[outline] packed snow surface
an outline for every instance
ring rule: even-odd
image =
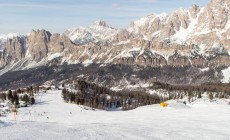
[[[187,105],[173,101],[168,102],[170,106],[163,108],[158,105],[153,105],[141,107],[130,111],[110,111],[108,112],[100,110],[93,111],[84,109],[80,106],[73,104],[63,103],[61,96],[61,91],[49,91],[46,93],[41,93],[35,97],[37,102],[35,105],[25,108],[20,108],[16,123],[14,120],[13,114],[9,114],[6,116],[0,118],[0,132],[1,140],[11,140],[15,139],[20,140],[28,140],[30,139],[43,140],[47,139],[52,140],[84,139],[82,140],[94,139],[106,139],[104,140],[113,139],[125,139],[140,140],[144,139],[157,140],[166,140],[170,139],[174,140],[197,139],[203,139],[213,140],[211,139],[225,140],[230,139],[230,109],[229,105],[223,104],[207,104],[206,102],[200,102],[194,107],[195,102],[193,105]]]

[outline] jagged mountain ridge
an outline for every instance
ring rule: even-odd
[[[10,70],[17,70],[40,66],[52,62],[52,64],[73,64],[82,63],[86,66],[92,63],[100,63],[104,64],[109,63],[131,65],[136,65],[156,67],[171,66],[177,67],[192,66],[204,68],[209,67],[227,66],[230,64],[229,49],[229,40],[230,30],[229,9],[230,5],[228,1],[222,0],[212,0],[210,4],[202,8],[194,4],[190,10],[180,9],[170,14],[150,15],[132,23],[127,29],[117,30],[110,27],[103,21],[99,21],[87,28],[82,28],[69,29],[63,34],[57,34],[42,30],[32,31],[29,36],[20,36],[9,39],[4,45],[4,49],[2,53],[0,51],[0,66],[5,67],[0,73],[0,75]]]
[[[8,39],[11,39],[15,37],[20,36],[16,33],[11,33],[7,34],[0,34],[0,52],[3,51],[4,47],[4,43],[6,43]]]
[[[151,41],[154,40],[169,40],[176,43],[181,44],[191,44],[202,45],[208,49],[218,43],[222,47],[229,49],[229,44],[230,22],[230,15],[229,11],[230,5],[229,1],[223,0],[212,0],[210,4],[205,7],[200,7],[194,4],[190,9],[186,10],[182,8],[170,14],[150,15],[132,23],[128,29],[131,33],[138,34],[144,38]]]
[[[68,36],[71,40],[73,42],[78,45],[85,44],[89,42],[97,43],[98,44],[102,43],[103,44],[110,43],[115,35],[119,30],[113,28],[108,26],[106,22],[104,21],[98,20],[100,21],[97,21],[92,25],[86,28],[84,27],[75,28],[71,29],[68,29],[64,34]]]

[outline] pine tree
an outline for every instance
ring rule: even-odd
[[[16,92],[16,91],[13,93],[14,103],[17,107],[19,104],[19,98]]]
[[[212,100],[214,99],[212,98],[214,98],[212,93],[209,93],[209,99]]]
[[[39,90],[39,86],[36,86],[36,91],[38,94]]]
[[[192,95],[192,91],[188,91],[188,101],[191,102]]]
[[[198,92],[198,98],[199,98],[203,97],[201,96],[201,92]]]
[[[34,96],[33,88],[34,87],[30,86],[30,96]]]
[[[25,103],[29,103],[30,100],[28,95],[26,93],[24,96],[23,94],[22,101],[24,101]]]
[[[9,90],[8,93],[8,100],[9,100],[12,102],[10,103],[14,103],[14,100],[13,95],[11,90]]]
[[[31,105],[35,104],[35,100],[34,97],[31,97],[30,99],[30,103]]]
[[[21,89],[19,88],[17,91],[17,93],[22,93]]]

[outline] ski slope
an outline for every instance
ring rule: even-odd
[[[114,111],[108,112],[100,110],[93,111],[89,110],[85,110],[74,104],[64,103],[61,98],[61,91],[49,91],[46,93],[40,93],[36,97],[37,102],[35,106],[24,108],[20,108],[18,117],[15,123],[13,114],[9,114],[5,117],[0,117],[0,140],[28,140],[32,139],[39,140],[70,140],[76,139],[87,140],[91,140],[100,139],[104,140],[113,139],[119,140],[125,139],[140,140],[144,139],[157,140],[183,140],[187,139],[228,140],[230,139],[230,106],[225,104],[211,104],[203,103],[200,101],[196,104],[186,105],[174,102],[169,102],[169,107],[163,108],[158,105],[153,105],[142,107],[129,111]]]

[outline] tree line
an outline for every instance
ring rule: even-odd
[[[8,92],[7,93],[3,92],[5,93],[0,93],[0,98],[3,102],[7,100],[8,99],[12,105],[15,105],[15,107],[19,107],[19,101],[24,101],[26,105],[27,104],[31,104],[31,105],[35,103],[35,101],[34,94],[38,92],[39,92],[39,86],[35,87],[29,86],[31,87],[24,88],[20,88],[16,90],[8,90]],[[22,96],[19,96],[19,94],[22,94]]]
[[[182,90],[187,91],[191,90],[192,91],[209,92],[219,92],[230,93],[230,84],[228,83],[229,84],[223,83],[204,83],[200,85],[172,85],[165,83],[157,82],[153,82],[152,87],[154,89],[167,89],[169,91]]]
[[[123,110],[128,110],[136,108],[142,106],[160,103],[161,101],[160,97],[156,95],[152,95],[143,91],[131,91],[127,90],[117,91],[113,91],[105,87],[102,87],[95,84],[86,82],[81,80],[82,81],[77,81],[77,83],[75,86],[74,90],[64,89],[62,91],[62,95],[63,99],[65,102],[76,103],[76,104],[88,106],[92,108],[102,109],[106,110],[110,110],[116,108],[120,108]]]
[[[202,96],[202,94],[207,93],[209,97],[210,101],[211,100],[214,98],[227,98],[227,100],[230,96],[230,84],[218,83],[206,83],[199,85],[172,85],[165,83],[158,82],[154,82],[150,88],[155,90],[164,89],[170,95],[164,99],[162,100],[179,99],[183,99],[185,95],[186,96],[187,96],[189,101],[191,101],[195,98],[201,98]]]

